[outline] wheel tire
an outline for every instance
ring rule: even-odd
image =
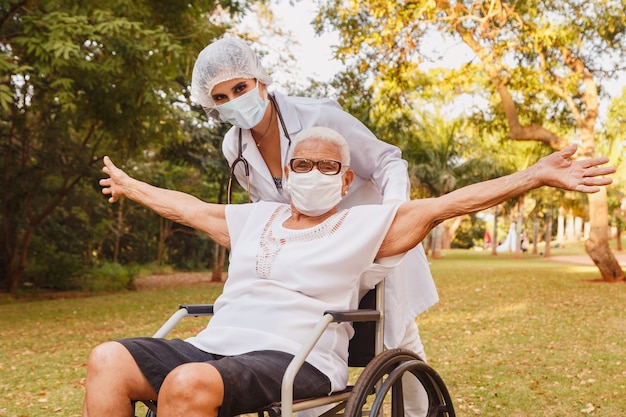
[[[454,417],[455,413],[449,393],[443,381],[436,371],[419,358],[414,352],[402,349],[390,349],[376,356],[364,369],[354,386],[346,405],[344,416],[348,417],[377,416],[390,415],[394,417],[404,417],[404,410],[402,384],[402,376],[408,372],[418,379],[428,395],[428,417]],[[384,406],[389,400],[389,393],[391,405]],[[376,385],[380,385],[378,391]]]

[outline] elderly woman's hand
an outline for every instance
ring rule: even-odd
[[[602,167],[598,165],[609,163],[609,159],[605,157],[600,157],[574,161],[568,160],[577,150],[577,145],[570,145],[562,150],[554,153],[541,159],[536,165],[538,172],[539,178],[544,185],[575,191],[586,193],[594,193],[600,191],[600,186],[610,185],[613,179],[601,177],[616,172],[616,168],[611,166]]]
[[[107,155],[103,159],[104,166],[102,170],[105,174],[109,175],[109,178],[101,179],[98,184],[103,187],[101,192],[106,195],[110,195],[112,196],[108,199],[109,203],[114,203],[126,195],[125,183],[131,178],[123,171],[114,165]]]

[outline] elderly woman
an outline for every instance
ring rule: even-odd
[[[281,376],[288,363],[325,311],[356,308],[360,290],[373,287],[398,262],[404,253],[417,245],[435,225],[446,219],[484,209],[543,185],[588,193],[596,192],[612,179],[599,177],[616,171],[613,167],[598,167],[608,161],[605,157],[573,162],[567,160],[576,150],[575,145],[544,158],[528,169],[505,177],[469,186],[440,197],[390,205],[365,205],[339,211],[336,206],[354,179],[347,143],[338,132],[324,128],[304,129],[294,140],[285,169],[287,184],[292,194],[291,204],[270,202],[236,205],[222,205],[205,203],[187,194],[158,188],[130,177],[105,157],[103,171],[110,177],[99,181],[112,204],[124,196],[150,208],[163,217],[196,228],[232,250],[229,276],[222,295],[215,302],[215,315],[203,331],[186,341],[144,338],[105,343],[94,349],[88,361],[84,415],[130,416],[132,400],[158,399],[160,417],[174,415],[235,415],[280,399]],[[328,329],[296,379],[293,398],[323,394],[344,388],[347,378],[347,346],[353,330],[348,323],[335,323]]]
[[[211,118],[234,125],[224,137],[222,149],[239,183],[249,191],[251,201],[270,201],[290,203],[291,188],[285,186],[285,175],[283,170],[291,144],[291,138],[306,127],[319,126],[331,128],[343,135],[349,143],[351,163],[354,179],[348,192],[337,205],[339,209],[365,204],[377,204],[409,201],[410,183],[407,172],[407,163],[402,158],[400,149],[380,140],[360,121],[343,110],[335,100],[287,96],[268,90],[273,81],[261,64],[257,55],[247,43],[235,36],[226,36],[207,46],[198,56],[193,71],[191,96],[202,105]],[[412,350],[425,360],[426,356],[415,318],[439,301],[438,296],[421,243],[410,251],[390,273],[385,282],[385,344],[387,348],[402,348]],[[424,415],[427,401],[423,394],[406,388],[412,381],[406,385],[405,411],[412,417]],[[425,403],[420,406],[420,397]]]

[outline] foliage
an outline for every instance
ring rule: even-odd
[[[626,191],[624,187],[626,184],[626,179],[623,167],[626,156],[625,152],[626,138],[626,118],[623,110],[626,105],[626,88],[622,90],[620,97],[615,97],[609,105],[607,121],[602,129],[599,140],[598,152],[610,158],[612,164],[617,167],[617,171],[614,177],[614,185],[609,191],[608,198],[609,208],[609,219],[610,225],[618,231],[618,236],[620,236],[619,232],[626,230],[626,209],[625,205]]]
[[[626,116],[624,112],[626,105],[626,88],[624,88],[619,96],[617,96],[609,103],[608,110],[607,119],[599,133],[598,144],[598,153],[610,158],[610,163],[619,169],[613,177],[616,188],[623,190],[626,183],[625,172],[622,168],[626,159]]]
[[[106,262],[93,269],[84,277],[86,281],[82,286],[83,289],[95,292],[109,292],[120,291],[126,289],[132,289],[134,285],[134,281],[137,273],[137,267],[127,266]]]
[[[99,155],[115,152],[119,160],[137,156],[138,152],[148,147],[155,149],[168,142],[178,140],[182,135],[177,108],[189,104],[188,86],[192,64],[199,49],[224,31],[231,18],[242,14],[248,6],[241,2],[204,0],[182,5],[174,2],[160,1],[121,2],[117,1],[86,2],[13,0],[0,2],[0,90],[2,183],[0,272],[2,286],[14,292],[25,270],[33,241],[43,238],[40,231],[47,219],[74,218],[56,210],[71,212],[73,204],[85,195],[97,174]],[[86,205],[86,210],[78,217],[82,222],[95,215]],[[91,249],[95,243],[89,238],[75,243]],[[97,230],[106,230],[106,225],[94,224]],[[226,18],[210,19],[220,15],[222,9]],[[86,254],[82,261],[90,263],[90,255]],[[54,229],[54,220],[47,223]]]
[[[410,135],[401,143],[404,157],[409,161],[411,173],[416,180],[416,190],[422,190],[421,197],[436,197],[447,193],[455,189],[477,182],[512,173],[512,167],[502,155],[502,146],[498,140],[489,142],[489,138],[475,132],[462,116],[452,119],[441,114],[439,110],[416,112]]]
[[[464,167],[467,161],[463,157],[463,148],[467,146],[467,139],[464,135],[462,119],[447,121],[438,114],[421,113],[418,117],[414,133],[404,145],[404,157],[412,163],[411,172],[418,185],[417,190],[425,190],[420,193],[424,196],[435,197],[446,194],[455,189],[459,188],[457,184],[460,176],[464,174]]]
[[[468,216],[464,217],[454,234],[451,245],[451,249],[471,249],[475,247],[484,247],[484,240],[485,232],[487,229],[487,223],[483,219],[476,217],[476,213]]]
[[[575,142],[581,146],[576,157],[591,157],[595,155],[595,129],[598,118],[602,79],[614,77],[623,67],[626,56],[626,19],[621,12],[626,4],[623,0],[597,0],[582,4],[576,0],[563,0],[548,2],[441,1],[433,2],[351,1],[329,0],[319,3],[317,31],[334,30],[338,32],[340,43],[335,50],[341,60],[349,64],[348,71],[371,83],[369,88],[375,100],[371,107],[384,109],[393,118],[429,104],[435,97],[454,106],[468,98],[473,99],[476,118],[500,128],[498,135],[521,141],[537,141],[557,150]],[[588,196],[591,227],[587,248],[606,280],[623,280],[625,275],[608,249],[608,216],[605,190]],[[431,46],[440,39],[463,44],[472,55],[465,64],[431,73],[437,78],[429,78],[424,68],[440,57],[441,49]]]
[[[479,218],[474,214],[472,214],[463,218],[462,222],[455,232],[454,237],[451,243],[451,248],[464,249],[470,249],[476,247],[484,247],[484,236],[486,229],[486,223],[483,219]]]

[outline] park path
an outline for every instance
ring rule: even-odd
[[[135,280],[135,285],[138,290],[174,286],[186,284],[203,283],[207,283],[211,282],[211,272],[175,272],[177,273],[160,274],[141,277]],[[225,279],[227,274],[223,273],[223,279]]]
[[[583,265],[587,265],[594,266],[593,262],[588,255],[565,255],[561,256],[551,256],[545,260],[551,261],[567,263],[571,263]],[[626,267],[626,253],[618,252],[613,253],[617,259],[619,263],[622,267]]]

